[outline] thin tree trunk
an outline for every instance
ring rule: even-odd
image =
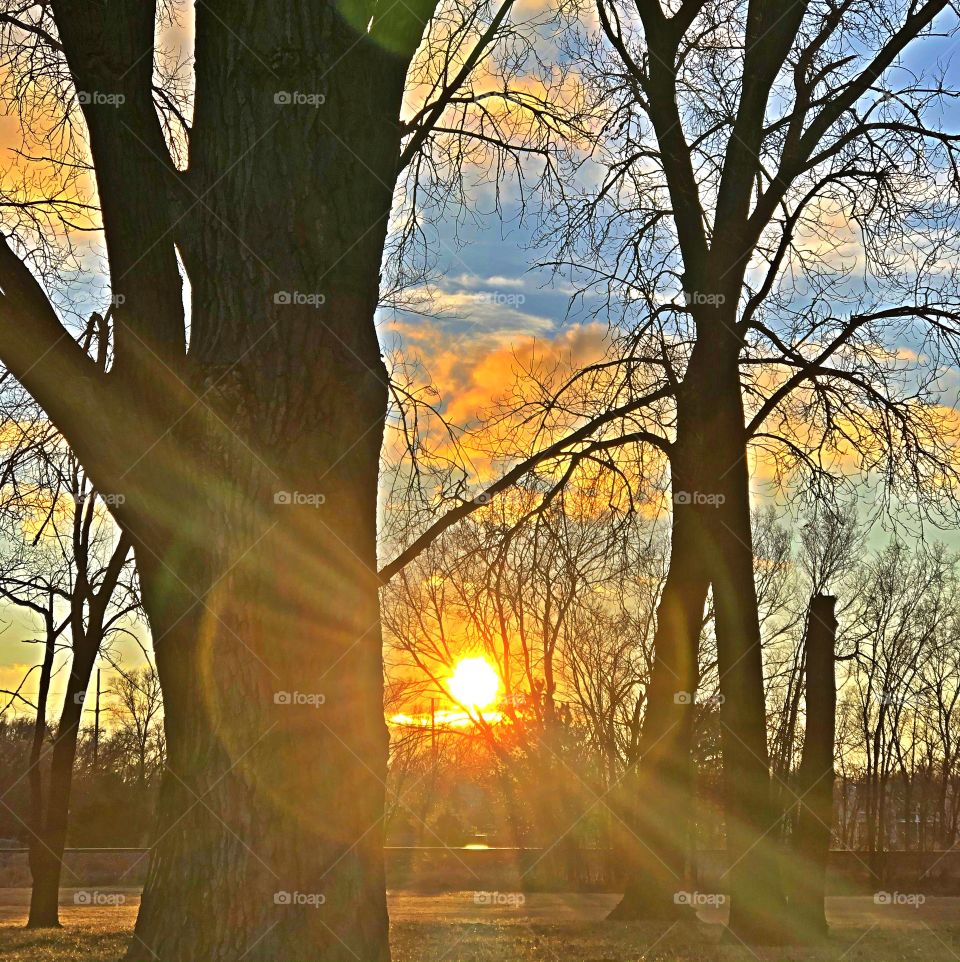
[[[33,880],[29,925],[56,924],[64,854],[69,824],[70,801],[84,696],[89,686],[103,639],[106,613],[130,550],[130,542],[124,535],[119,538],[101,576],[99,585],[95,590],[88,580],[90,557],[86,523],[97,506],[92,494],[86,505],[79,508],[74,517],[74,562],[77,569],[71,598],[70,625],[72,645],[72,663],[52,751],[46,807],[38,812],[40,829],[31,863]]]
[[[792,921],[799,935],[805,938],[825,937],[828,930],[824,907],[826,870],[831,840],[833,817],[834,752],[836,728],[835,640],[836,636],[835,598],[821,595],[811,599],[806,640],[806,724],[802,757],[796,781],[799,802],[792,851],[793,858],[790,891]]]
[[[88,652],[76,650],[52,750],[46,809],[43,814],[43,828],[36,845],[36,858],[31,860],[33,880],[28,927],[59,924],[57,919],[59,892],[63,868],[63,856],[66,845],[74,764],[83,709],[82,697],[89,685],[98,646],[94,646],[92,657]]]
[[[29,761],[29,778],[31,809],[31,834],[29,840],[29,863],[33,883],[27,928],[59,927],[58,901],[59,881],[59,871],[55,886],[44,885],[44,879],[48,873],[49,853],[45,850],[47,842],[44,836],[44,802],[42,756],[43,745],[47,732],[46,719],[50,685],[56,642],[52,611],[48,611],[46,618],[46,639],[38,691],[37,712]]]

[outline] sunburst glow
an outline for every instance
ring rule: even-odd
[[[487,708],[495,702],[500,686],[500,680],[494,668],[482,657],[463,658],[456,664],[453,675],[448,679],[448,686],[453,697],[461,704],[469,708],[480,709]]]

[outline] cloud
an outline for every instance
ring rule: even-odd
[[[468,429],[476,429],[483,417],[501,401],[509,397],[523,372],[534,368],[540,371],[570,371],[591,363],[604,356],[607,326],[595,323],[550,332],[545,336],[533,336],[528,332],[474,329],[459,333],[440,323],[421,321],[416,323],[398,322],[391,327],[407,360],[415,358],[437,393],[431,400],[441,411],[447,423]],[[472,431],[460,439],[460,448],[456,452],[442,425],[439,421],[419,427],[429,433],[429,446],[440,456],[459,460],[458,454],[466,456],[475,481],[485,484],[502,473],[503,464],[496,464],[487,431]],[[522,440],[511,433],[511,447],[522,451]]]
[[[482,277],[474,273],[464,272],[451,279],[455,283],[463,287],[471,289],[491,289],[512,288],[521,289],[526,287],[528,279],[524,277],[509,277],[502,275],[495,275],[487,277]]]

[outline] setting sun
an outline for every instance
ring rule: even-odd
[[[482,657],[460,659],[455,668],[453,675],[449,678],[448,685],[453,697],[463,705],[469,708],[483,709],[491,705],[496,699],[500,685],[499,677],[491,665]]]

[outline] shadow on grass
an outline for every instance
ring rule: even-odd
[[[552,924],[500,918],[482,922],[451,921],[437,922],[427,919],[397,922],[392,926],[393,962],[639,962],[829,962],[904,962],[955,962],[960,956],[960,925],[898,929],[883,927],[837,929],[828,941],[815,947],[752,947],[721,942],[722,926],[687,922],[674,924],[583,922]],[[9,920],[0,925],[0,959],[4,962],[117,962],[122,958],[130,932],[129,925],[106,921],[68,925],[61,931],[30,932]]]

